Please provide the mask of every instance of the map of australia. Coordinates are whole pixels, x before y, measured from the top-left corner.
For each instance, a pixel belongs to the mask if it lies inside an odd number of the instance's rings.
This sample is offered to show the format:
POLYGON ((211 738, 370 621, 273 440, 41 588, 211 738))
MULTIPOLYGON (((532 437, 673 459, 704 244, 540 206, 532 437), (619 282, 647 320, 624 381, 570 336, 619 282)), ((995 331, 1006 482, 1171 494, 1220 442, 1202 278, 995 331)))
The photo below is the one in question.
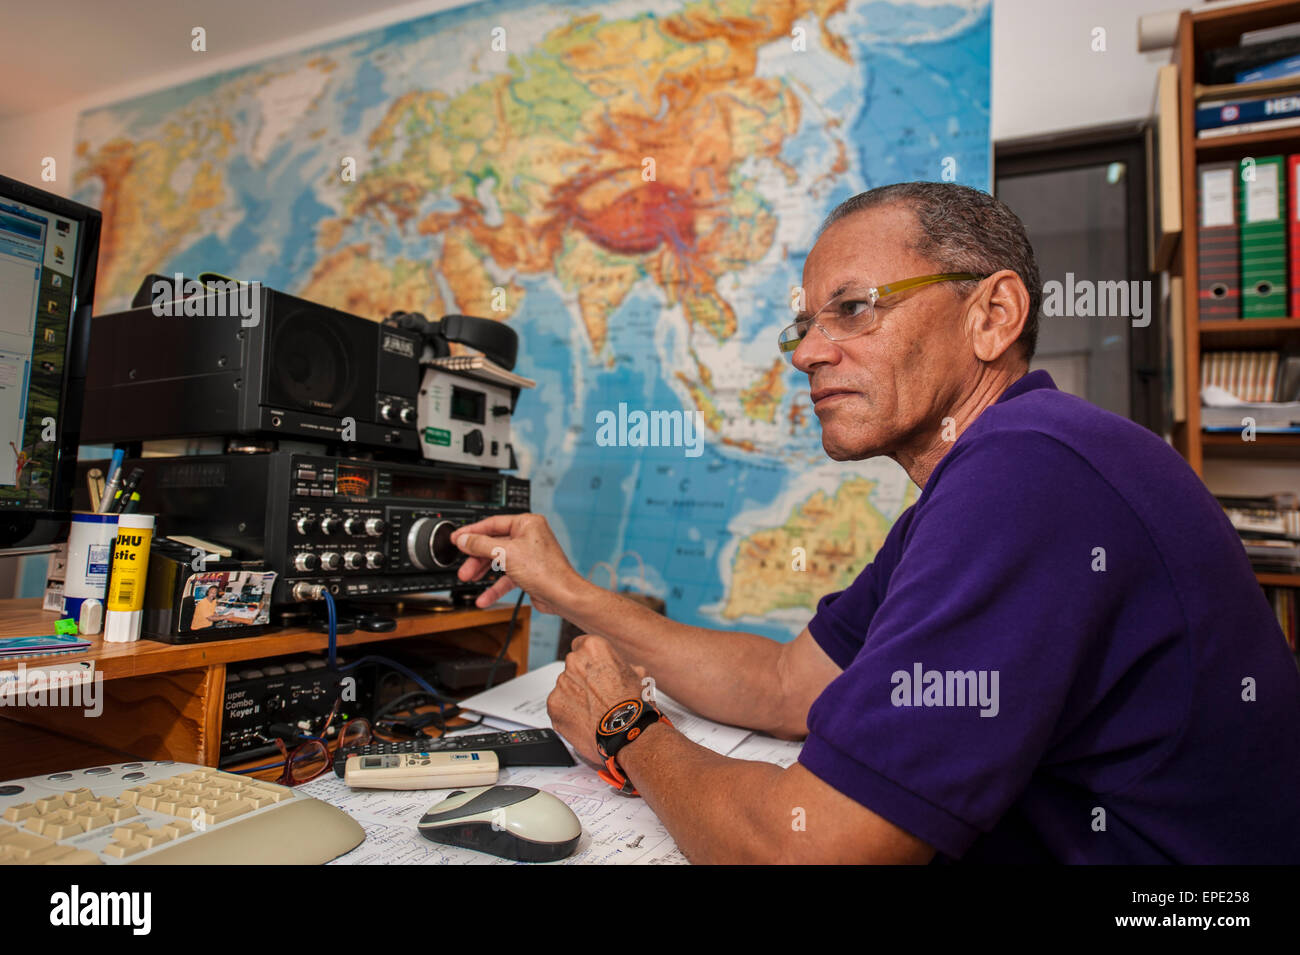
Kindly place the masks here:
MULTIPOLYGON (((522 338, 519 371, 540 383, 521 399, 515 421, 521 473, 533 482, 533 509, 547 514, 579 571, 603 562, 618 566, 621 582, 662 595, 673 618, 705 626, 737 625, 785 640, 802 628, 821 594, 851 582, 912 496, 902 471, 886 460, 840 465, 826 461, 803 376, 780 360, 774 346, 818 224, 838 200, 885 181, 947 178, 989 188, 989 9, 986 3, 749 0, 547 4, 488 1, 400 24, 83 114, 77 134, 78 197, 106 213, 97 311, 123 307, 145 273, 214 271, 249 279, 378 321, 393 310, 475 314, 511 322, 522 338), (703 456, 670 447, 612 447, 595 442, 597 416, 620 407, 698 412, 707 438, 703 456), (808 541, 805 570, 791 570, 791 528, 808 541)), ((554 633, 538 620, 534 659, 545 660, 554 633)))

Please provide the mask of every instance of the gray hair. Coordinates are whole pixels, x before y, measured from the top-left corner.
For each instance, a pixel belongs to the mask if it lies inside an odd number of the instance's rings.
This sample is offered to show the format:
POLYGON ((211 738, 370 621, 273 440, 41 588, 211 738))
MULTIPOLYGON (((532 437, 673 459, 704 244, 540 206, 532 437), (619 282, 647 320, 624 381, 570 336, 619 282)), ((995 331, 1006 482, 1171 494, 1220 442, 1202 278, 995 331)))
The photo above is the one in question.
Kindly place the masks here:
MULTIPOLYGON (((1021 221, 1007 205, 990 194, 960 184, 943 182, 905 182, 878 187, 856 195, 840 204, 827 217, 818 232, 818 237, 835 222, 860 211, 895 202, 905 203, 914 213, 920 228, 913 246, 914 251, 936 263, 941 272, 968 272, 986 276, 1005 268, 1017 272, 1029 293, 1029 313, 1018 341, 1026 360, 1032 358, 1036 347, 1043 288, 1033 250, 1021 221)), ((954 282, 954 289, 959 296, 966 296, 978 286, 975 281, 954 282)))

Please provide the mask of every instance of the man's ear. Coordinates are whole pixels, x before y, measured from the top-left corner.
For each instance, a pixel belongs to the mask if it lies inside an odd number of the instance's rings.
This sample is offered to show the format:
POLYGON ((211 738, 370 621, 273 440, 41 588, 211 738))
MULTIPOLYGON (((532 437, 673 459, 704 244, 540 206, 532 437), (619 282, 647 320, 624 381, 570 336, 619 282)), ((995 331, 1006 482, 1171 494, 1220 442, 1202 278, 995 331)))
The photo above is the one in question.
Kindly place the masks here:
POLYGON ((1019 337, 1029 316, 1029 294, 1019 275, 1014 270, 1001 270, 986 278, 968 306, 967 320, 975 356, 986 363, 996 361, 1019 337))

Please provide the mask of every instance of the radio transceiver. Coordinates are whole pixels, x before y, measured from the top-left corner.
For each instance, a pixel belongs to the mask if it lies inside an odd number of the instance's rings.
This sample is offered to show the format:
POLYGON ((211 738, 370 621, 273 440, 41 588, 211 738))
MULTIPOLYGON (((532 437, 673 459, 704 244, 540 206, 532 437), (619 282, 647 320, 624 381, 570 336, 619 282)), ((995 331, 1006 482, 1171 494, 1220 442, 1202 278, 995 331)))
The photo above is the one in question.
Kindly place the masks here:
POLYGON ((453 530, 495 514, 523 513, 529 509, 530 482, 500 473, 428 464, 401 464, 282 451, 268 453, 147 458, 127 462, 126 469, 139 465, 146 472, 139 491, 158 515, 159 535, 190 535, 236 549, 247 559, 259 559, 277 573, 272 602, 279 604, 309 599, 311 589, 320 584, 342 598, 436 591, 476 595, 497 575, 466 585, 455 576, 464 556, 450 541, 453 530))

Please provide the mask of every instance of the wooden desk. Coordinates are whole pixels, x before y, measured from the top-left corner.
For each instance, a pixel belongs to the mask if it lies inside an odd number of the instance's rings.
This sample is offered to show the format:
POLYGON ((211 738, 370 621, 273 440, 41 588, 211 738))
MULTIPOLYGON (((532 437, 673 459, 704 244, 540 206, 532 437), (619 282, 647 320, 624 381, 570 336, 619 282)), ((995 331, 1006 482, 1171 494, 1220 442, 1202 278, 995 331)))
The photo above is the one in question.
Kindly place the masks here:
MULTIPOLYGON (((101 637, 89 637, 93 644, 87 653, 0 661, 0 671, 16 669, 21 662, 29 667, 50 666, 92 660, 102 677, 103 712, 97 718, 87 717, 80 708, 4 706, 0 718, 58 732, 85 744, 95 744, 140 759, 164 758, 217 766, 227 664, 327 648, 327 635, 299 628, 280 628, 256 636, 175 646, 146 639, 126 644, 104 643, 101 637)), ((396 630, 385 633, 357 632, 338 636, 339 648, 403 638, 430 637, 480 653, 496 655, 506 641, 513 605, 501 603, 485 610, 413 611, 398 615, 396 630)), ((40 610, 40 600, 0 600, 0 636, 50 635, 58 615, 40 610)), ((531 608, 521 607, 506 658, 515 662, 519 673, 526 672, 531 608)), ((0 762, 26 735, 12 732, 12 725, 0 721, 0 762)), ((30 769, 26 774, 67 769, 52 753, 51 765, 30 769)), ((32 763, 32 753, 23 753, 24 765, 32 763)))

